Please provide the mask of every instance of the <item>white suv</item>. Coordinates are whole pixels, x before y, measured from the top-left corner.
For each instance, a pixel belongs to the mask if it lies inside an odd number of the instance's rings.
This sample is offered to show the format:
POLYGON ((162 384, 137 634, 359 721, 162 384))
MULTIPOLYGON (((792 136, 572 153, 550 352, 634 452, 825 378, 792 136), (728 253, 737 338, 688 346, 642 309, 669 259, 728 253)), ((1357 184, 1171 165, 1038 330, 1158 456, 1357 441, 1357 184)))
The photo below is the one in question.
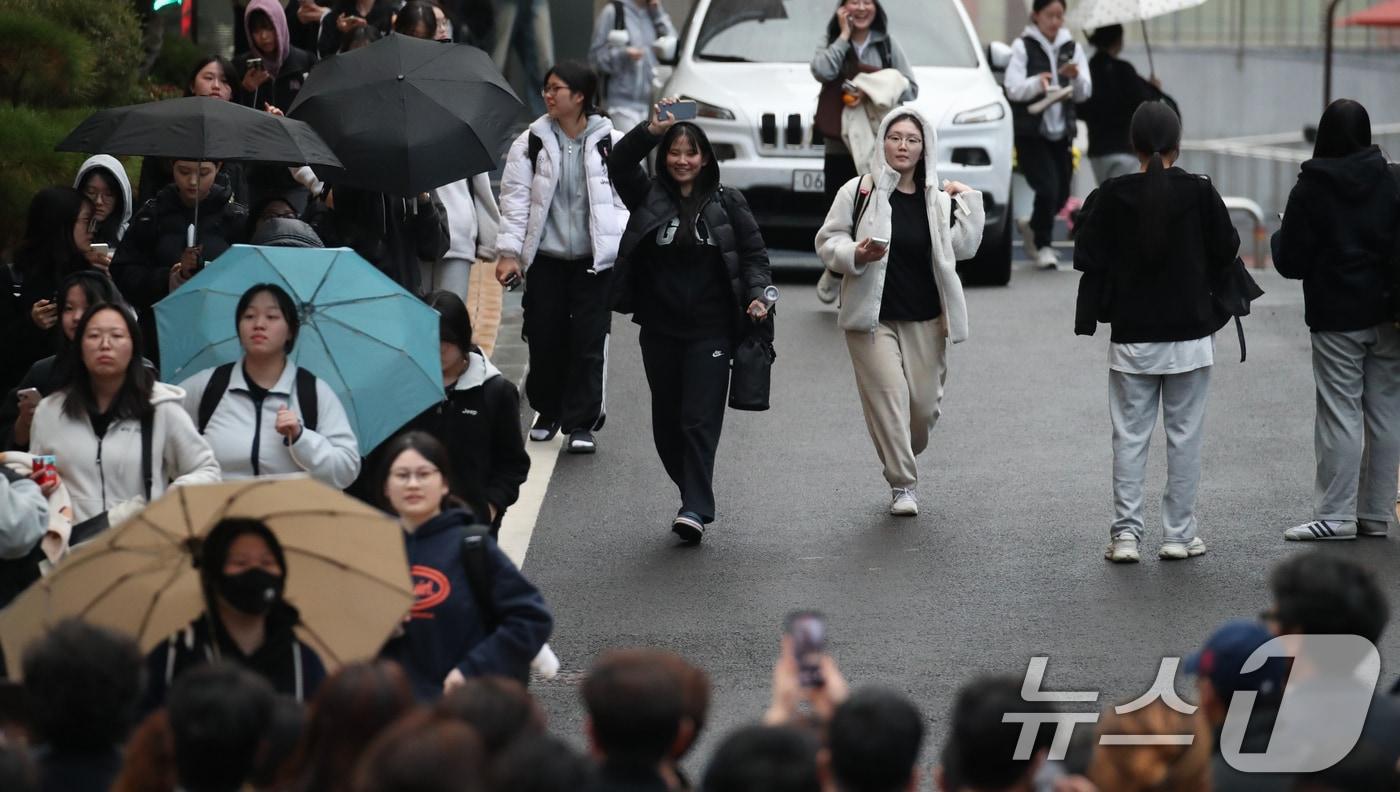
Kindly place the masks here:
MULTIPOLYGON (((672 72, 660 95, 679 95, 699 102, 699 122, 715 146, 726 183, 743 190, 764 228, 816 230, 829 208, 824 193, 822 141, 812 124, 820 88, 808 66, 838 4, 833 0, 697 0, 679 41, 672 72)), ((960 0, 882 0, 892 34, 911 61, 920 91, 914 104, 938 124, 939 176, 964 182, 983 193, 988 217, 982 245, 976 258, 958 266, 965 281, 1004 284, 1010 280, 1011 240, 1012 123, 1010 109, 960 0)), ((992 45, 999 61, 1006 47, 992 45)))

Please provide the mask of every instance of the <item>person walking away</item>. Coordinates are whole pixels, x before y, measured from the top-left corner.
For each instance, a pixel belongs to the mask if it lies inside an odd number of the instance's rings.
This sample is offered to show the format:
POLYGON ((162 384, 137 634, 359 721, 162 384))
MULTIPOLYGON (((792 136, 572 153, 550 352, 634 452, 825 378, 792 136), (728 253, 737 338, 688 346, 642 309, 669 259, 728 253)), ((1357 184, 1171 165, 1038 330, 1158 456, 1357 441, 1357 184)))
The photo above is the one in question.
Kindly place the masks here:
POLYGON ((1104 558, 1115 563, 1137 562, 1143 533, 1143 490, 1149 446, 1160 402, 1167 445, 1167 481, 1162 504, 1163 541, 1157 555, 1167 561, 1205 554, 1195 514, 1207 396, 1214 357, 1214 334, 1229 318, 1213 297, 1235 260, 1240 241, 1225 205, 1209 180, 1174 167, 1182 135, 1177 114, 1162 102, 1141 104, 1131 122, 1131 137, 1142 171, 1108 181, 1092 193, 1082 209, 1077 230, 1074 267, 1082 272, 1075 321, 1075 334, 1093 335, 1099 321, 1112 325, 1109 353, 1109 403, 1112 428, 1114 517, 1104 558))
POLYGON ((684 542, 697 543, 716 514, 712 474, 727 401, 732 351, 751 323, 766 318, 770 308, 761 295, 772 282, 767 254, 759 228, 741 192, 720 184, 720 167, 707 136, 696 124, 675 121, 668 109, 676 101, 670 98, 655 106, 651 119, 626 134, 609 157, 610 174, 629 211, 629 222, 618 252, 616 311, 631 314, 641 328, 640 343, 651 396, 653 439, 665 470, 680 490, 681 506, 670 527, 684 542), (659 142, 657 176, 649 178, 642 163, 659 142))
POLYGON ((222 163, 177 160, 173 163, 174 183, 166 186, 156 197, 138 210, 112 261, 111 273, 119 289, 137 311, 147 342, 145 355, 153 361, 160 361, 153 305, 187 282, 209 262, 215 260, 233 245, 244 241, 247 225, 247 208, 234 200, 230 187, 217 181, 222 163))
POLYGON ((852 178, 842 186, 816 238, 816 250, 826 268, 843 274, 838 324, 845 334, 867 427, 891 489, 890 514, 901 516, 918 515, 916 456, 925 450, 938 417, 947 371, 947 343, 961 343, 968 335, 967 308, 955 261, 970 258, 980 245, 985 219, 982 194, 954 181, 939 188, 935 126, 912 106, 901 106, 888 114, 880 131, 882 146, 878 170, 869 176, 852 178))
POLYGON ((1282 276, 1303 281, 1305 320, 1309 328, 1316 393, 1314 436, 1316 467, 1312 520, 1285 530, 1285 539, 1296 541, 1351 539, 1358 535, 1385 537, 1395 513, 1397 468, 1400 464, 1400 331, 1396 330, 1397 305, 1391 296, 1396 287, 1400 226, 1400 168, 1390 164, 1372 140, 1369 113, 1358 101, 1338 99, 1321 116, 1312 159, 1304 162, 1287 204, 1281 227, 1272 240, 1274 265, 1282 276))
MULTIPOLYGON (((455 475, 451 487, 483 522, 490 524, 493 536, 498 533, 507 510, 519 498, 519 489, 528 475, 530 463, 519 424, 519 392, 472 342, 471 318, 461 298, 448 290, 430 293, 426 301, 440 316, 440 350, 445 399, 406 423, 405 431, 423 431, 440 441, 448 450, 455 475)), ((380 455, 370 457, 378 463, 380 455)))
POLYGON ((261 111, 269 106, 284 110, 290 108, 316 60, 311 53, 292 45, 284 7, 279 0, 250 0, 243 17, 243 22, 251 45, 249 50, 237 56, 234 61, 238 77, 237 102, 261 111))
POLYGON ((130 222, 134 209, 132 203, 132 189, 124 167, 116 158, 106 155, 96 155, 86 160, 79 169, 73 185, 93 204, 95 225, 92 231, 92 242, 106 245, 108 262, 114 253, 130 222))
POLYGON ((530 369, 525 392, 537 414, 530 432, 531 441, 548 441, 562 428, 567 436, 566 451, 579 455, 596 452, 595 433, 606 420, 606 363, 611 320, 610 301, 613 263, 629 216, 608 175, 607 159, 620 134, 597 108, 597 77, 585 63, 567 60, 549 69, 542 90, 548 111, 516 138, 509 151, 501 179, 501 229, 497 241, 497 279, 509 289, 524 278, 524 334, 529 345, 530 369))
POLYGON ((157 381, 137 352, 142 343, 140 327, 132 310, 123 304, 92 305, 79 321, 75 331, 78 359, 67 386, 40 401, 32 423, 30 449, 34 455, 54 455, 60 480, 67 485, 72 501, 75 526, 128 501, 154 502, 172 486, 219 482, 220 470, 212 451, 181 406, 183 390, 157 381))
POLYGON ((276 535, 259 519, 223 518, 208 532, 201 551, 200 584, 206 611, 185 628, 165 640, 147 655, 147 686, 145 709, 149 712, 165 704, 167 691, 187 672, 197 667, 229 662, 253 672, 267 681, 277 693, 303 703, 311 700, 325 676, 325 667, 315 650, 300 641, 293 632, 300 619, 298 611, 283 599, 288 572, 286 555, 276 535))
POLYGON ((1115 24, 1096 29, 1087 39, 1096 50, 1088 62, 1093 94, 1077 108, 1076 114, 1087 123, 1089 143, 1088 153, 1096 181, 1101 184, 1115 177, 1137 172, 1140 166, 1130 139, 1129 129, 1133 113, 1142 102, 1155 100, 1161 96, 1161 82, 1155 76, 1149 81, 1141 77, 1131 63, 1120 57, 1123 46, 1123 27, 1115 24))
MULTIPOLYGON (((845 86, 858 74, 894 68, 908 80, 908 86, 899 99, 899 104, 911 102, 918 96, 918 85, 907 57, 889 32, 887 13, 877 0, 838 0, 838 6, 828 24, 823 42, 819 44, 810 66, 812 76, 822 84, 815 124, 824 141, 824 183, 828 203, 834 202, 839 189, 851 179, 866 172, 866 163, 856 161, 843 139, 842 126, 845 107, 864 104, 867 98, 858 90, 848 91, 845 86)), ((835 302, 840 286, 838 274, 825 268, 816 286, 819 299, 828 304, 835 302)))
POLYGON ((653 81, 659 62, 655 48, 659 39, 677 37, 677 31, 668 13, 658 0, 614 0, 604 4, 595 22, 588 61, 603 81, 601 93, 606 99, 608 115, 619 130, 629 130, 648 119, 653 97, 653 81))
POLYGON ((1076 105, 1091 98, 1093 87, 1087 59, 1064 25, 1065 0, 1033 0, 1031 22, 1011 47, 1012 55, 1003 82, 1013 113, 1015 146, 1019 168, 1036 195, 1029 224, 1021 227, 1028 255, 1043 269, 1059 268, 1059 257, 1051 245, 1055 218, 1070 196, 1072 169, 1071 147, 1076 133, 1076 105), (1060 91, 1071 89, 1062 101, 1055 101, 1038 114, 1031 113, 1031 106, 1053 90, 1060 91))
POLYGON ((445 209, 434 190, 407 199, 345 186, 334 186, 326 189, 324 203, 327 210, 314 227, 328 247, 350 247, 387 276, 416 296, 422 293, 420 261, 436 261, 449 250, 449 233, 445 209))
POLYGON ((263 283, 251 287, 241 296, 232 319, 243 353, 238 361, 201 371, 180 384, 185 393, 183 405, 198 430, 211 447, 226 481, 270 475, 306 473, 338 490, 353 484, 362 466, 357 441, 343 405, 329 384, 288 360, 298 338, 300 324, 295 302, 279 285, 263 283))
POLYGON ((403 666, 419 700, 433 700, 463 684, 468 677, 500 675, 522 680, 527 677, 529 665, 549 637, 554 622, 539 593, 489 537, 480 536, 480 569, 468 568, 467 528, 476 522, 451 492, 452 473, 448 453, 436 439, 420 431, 400 435, 387 449, 378 476, 380 503, 400 519, 418 598, 405 623, 403 634, 387 643, 381 656, 403 666))

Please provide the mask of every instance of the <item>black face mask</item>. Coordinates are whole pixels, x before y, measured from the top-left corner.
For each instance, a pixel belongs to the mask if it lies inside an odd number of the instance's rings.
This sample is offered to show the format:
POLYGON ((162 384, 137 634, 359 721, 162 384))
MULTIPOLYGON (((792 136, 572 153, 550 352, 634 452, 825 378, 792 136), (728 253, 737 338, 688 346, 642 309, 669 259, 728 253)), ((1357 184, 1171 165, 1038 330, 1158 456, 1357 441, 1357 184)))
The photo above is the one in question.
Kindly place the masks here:
POLYGON ((272 605, 281 600, 285 578, 254 567, 236 575, 220 575, 217 583, 218 593, 233 607, 239 611, 249 615, 260 615, 266 613, 272 605))

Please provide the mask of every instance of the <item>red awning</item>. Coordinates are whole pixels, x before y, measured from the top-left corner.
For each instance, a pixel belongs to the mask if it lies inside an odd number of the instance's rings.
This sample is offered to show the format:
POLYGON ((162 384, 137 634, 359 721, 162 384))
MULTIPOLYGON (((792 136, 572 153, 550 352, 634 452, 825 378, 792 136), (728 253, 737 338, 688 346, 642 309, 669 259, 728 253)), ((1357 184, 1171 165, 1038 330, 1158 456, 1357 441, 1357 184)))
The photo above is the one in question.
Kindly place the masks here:
POLYGON ((1376 5, 1351 15, 1338 22, 1340 26, 1400 27, 1400 0, 1385 0, 1376 5))

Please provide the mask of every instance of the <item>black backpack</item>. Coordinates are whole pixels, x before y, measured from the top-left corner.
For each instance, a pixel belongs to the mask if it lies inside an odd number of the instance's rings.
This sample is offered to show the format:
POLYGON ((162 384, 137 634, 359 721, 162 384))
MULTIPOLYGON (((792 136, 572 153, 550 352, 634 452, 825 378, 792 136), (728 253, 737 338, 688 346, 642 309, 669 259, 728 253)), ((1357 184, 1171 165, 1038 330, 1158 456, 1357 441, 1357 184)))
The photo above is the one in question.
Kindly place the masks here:
MULTIPOLYGON (((216 368, 206 386, 199 404, 197 420, 197 431, 203 435, 213 414, 229 386, 234 363, 227 363, 216 368)), ((302 422, 305 429, 316 431, 318 419, 318 401, 316 377, 310 372, 298 367, 296 373, 296 399, 302 415, 302 422)))
MULTIPOLYGON (((499 615, 496 611, 492 594, 492 579, 487 556, 487 538, 490 534, 490 528, 482 524, 473 524, 461 528, 461 546, 460 557, 474 602, 488 631, 494 631, 500 624, 499 615)), ((514 678, 523 683, 528 683, 529 675, 528 665, 514 678)))
MULTIPOLYGON (((543 140, 531 130, 528 134, 527 145, 527 156, 530 163, 532 174, 536 169, 539 155, 543 148, 543 140)), ((606 167, 611 153, 612 145, 611 135, 607 135, 598 141, 597 147, 605 167, 604 174, 608 179, 606 167)))

